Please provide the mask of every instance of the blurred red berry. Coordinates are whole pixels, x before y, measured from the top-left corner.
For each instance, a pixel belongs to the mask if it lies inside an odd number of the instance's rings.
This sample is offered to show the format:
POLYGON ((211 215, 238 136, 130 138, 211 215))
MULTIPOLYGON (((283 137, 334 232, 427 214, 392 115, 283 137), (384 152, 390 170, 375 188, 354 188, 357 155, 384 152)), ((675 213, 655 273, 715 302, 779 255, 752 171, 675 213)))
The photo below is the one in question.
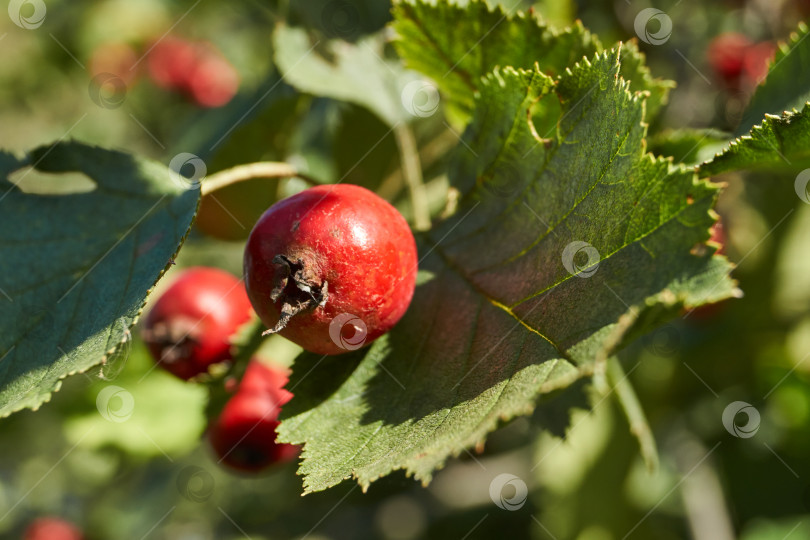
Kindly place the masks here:
POLYGON ((205 107, 219 107, 229 102, 237 92, 239 83, 238 74, 229 62, 217 53, 206 51, 199 54, 191 73, 187 90, 198 105, 205 107))
POLYGON ((219 107, 229 102, 237 92, 239 83, 238 73, 222 54, 210 43, 195 43, 176 37, 166 37, 157 42, 150 51, 148 64, 151 77, 159 86, 181 92, 188 96, 198 105, 204 107, 219 107))
POLYGON ((24 540, 82 540, 83 536, 80 530, 74 525, 64 520, 57 518, 39 518, 32 522, 26 530, 24 540))
POLYGON ((776 45, 771 42, 760 42, 748 48, 746 51, 743 64, 745 76, 751 84, 751 86, 757 86, 767 74, 770 62, 773 57, 776 50, 776 45))
POLYGON ((298 446, 276 442, 276 428, 279 423, 277 419, 282 405, 292 399, 292 394, 283 388, 287 381, 287 374, 278 368, 268 366, 254 359, 249 364, 235 395, 229 399, 218 418, 213 422, 209 430, 210 442, 221 463, 235 470, 246 472, 257 472, 274 464, 293 459, 298 453, 298 446))
POLYGON ((242 379, 239 384, 237 391, 241 393, 254 394, 270 394, 278 401, 280 405, 287 402, 292 398, 292 394, 284 388, 288 381, 288 373, 284 370, 273 366, 269 366, 258 360, 255 359, 250 362, 242 379))
POLYGON ((165 88, 176 89, 185 87, 190 76, 196 57, 195 47, 192 43, 182 39, 168 36, 162 39, 154 44, 152 48, 148 53, 148 68, 151 77, 157 85, 165 88))
POLYGON ((240 326, 250 319, 252 310, 243 284, 234 276, 217 268, 195 267, 184 271, 181 275, 160 297, 149 312, 144 325, 143 337, 152 355, 161 367, 180 378, 185 380, 207 371, 210 365, 231 359, 230 339, 240 326))
POLYGON ((720 34, 710 42, 708 50, 709 61, 718 78, 731 90, 742 90, 749 93, 767 74, 769 62, 777 47, 771 42, 754 43, 742 34, 732 33, 720 34))
POLYGON ((708 57, 711 67, 728 88, 738 88, 744 65, 744 61, 746 50, 752 43, 746 36, 736 33, 726 33, 713 38, 708 47, 708 57))

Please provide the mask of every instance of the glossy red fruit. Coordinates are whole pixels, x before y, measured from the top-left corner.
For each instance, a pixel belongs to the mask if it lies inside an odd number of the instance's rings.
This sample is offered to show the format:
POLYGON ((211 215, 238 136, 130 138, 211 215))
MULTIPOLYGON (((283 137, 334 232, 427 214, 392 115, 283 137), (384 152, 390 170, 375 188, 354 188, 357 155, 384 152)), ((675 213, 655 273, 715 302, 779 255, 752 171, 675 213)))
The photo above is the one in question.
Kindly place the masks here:
POLYGON ((39 518, 30 524, 25 533, 24 540, 82 540, 83 536, 80 530, 72 524, 64 520, 57 518, 39 518))
POLYGON ((187 379, 207 371, 210 365, 230 360, 230 339, 240 326, 251 318, 251 307, 242 282, 227 272, 214 268, 196 267, 184 271, 159 298, 147 315, 143 332, 143 336, 152 355, 164 369, 183 379, 187 379))
POLYGON ((256 472, 278 463, 290 460, 298 454, 298 446, 276 443, 277 418, 282 405, 291 399, 292 394, 283 388, 288 380, 286 372, 274 367, 268 366, 257 360, 251 360, 236 392, 228 401, 220 415, 209 429, 209 437, 211 444, 221 463, 239 471, 256 472))
POLYGON ((417 269, 417 252, 414 238, 406 222, 393 206, 372 192, 359 186, 338 184, 314 187, 274 204, 261 217, 250 234, 245 250, 244 269, 247 291, 255 310, 267 326, 311 352, 322 354, 340 354, 368 344, 391 329, 404 314, 413 296, 417 269))

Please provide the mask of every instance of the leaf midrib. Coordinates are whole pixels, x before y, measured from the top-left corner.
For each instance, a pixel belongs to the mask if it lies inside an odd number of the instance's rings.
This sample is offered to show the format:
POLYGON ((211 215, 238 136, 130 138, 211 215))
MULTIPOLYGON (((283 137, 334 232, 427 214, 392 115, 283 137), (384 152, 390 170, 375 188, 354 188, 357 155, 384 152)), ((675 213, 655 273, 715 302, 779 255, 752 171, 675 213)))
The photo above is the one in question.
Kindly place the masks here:
MULTIPOLYGON (((458 238, 459 241, 475 236, 485 230, 490 226, 499 223, 509 215, 511 210, 518 206, 532 187, 534 180, 546 171, 550 163, 570 134, 578 127, 585 115, 594 106, 592 101, 582 112, 564 136, 557 133, 555 143, 543 156, 544 161, 539 174, 535 175, 533 180, 527 184, 520 194, 497 215, 492 218, 487 224, 481 226, 458 238)), ((496 158, 501 156, 508 141, 513 138, 516 123, 523 118, 520 114, 516 114, 510 131, 496 158)), ((543 141, 537 138, 531 126, 527 125, 531 137, 535 142, 536 146, 544 147, 543 141)), ((560 80, 553 80, 553 88, 538 96, 539 100, 553 92, 559 97, 554 89, 560 80)), ((475 192, 475 188, 464 196, 464 200, 470 200, 475 192)), ((563 113, 557 124, 559 129, 559 122, 569 113, 563 113)))
MULTIPOLYGON (((585 192, 557 222, 549 225, 546 231, 519 252, 502 261, 475 270, 470 274, 476 274, 488 271, 503 265, 508 264, 516 260, 525 255, 551 234, 555 232, 560 225, 567 221, 574 212, 594 191, 602 182, 615 160, 620 154, 633 130, 631 129, 626 132, 615 153, 613 153, 596 180, 585 192)), ((541 176, 549 167, 551 157, 544 164, 537 177, 541 176)), ((528 189, 521 194, 521 199, 523 202, 523 197, 528 191, 528 189)), ((495 219, 501 219, 503 215, 495 217, 495 219)), ((557 150, 560 146, 555 146, 555 155, 557 150)))
MULTIPOLYGON (((471 280, 470 275, 456 264, 444 251, 439 244, 433 247, 444 262, 461 276, 469 286, 493 304, 510 314, 525 326, 535 331, 561 352, 555 343, 549 338, 536 329, 532 329, 529 325, 513 312, 515 308, 528 301, 539 296, 576 276, 572 274, 567 275, 538 292, 532 294, 510 305, 505 305, 496 300, 471 280)), ((711 193, 691 203, 681 206, 677 212, 651 229, 640 235, 604 256, 600 256, 600 260, 596 264, 600 264, 625 249, 645 239, 667 224, 678 218, 683 212, 699 201, 711 196, 711 193)), ((650 185, 656 185, 669 177, 669 172, 650 185)), ((586 270, 594 265, 584 268, 586 270)))

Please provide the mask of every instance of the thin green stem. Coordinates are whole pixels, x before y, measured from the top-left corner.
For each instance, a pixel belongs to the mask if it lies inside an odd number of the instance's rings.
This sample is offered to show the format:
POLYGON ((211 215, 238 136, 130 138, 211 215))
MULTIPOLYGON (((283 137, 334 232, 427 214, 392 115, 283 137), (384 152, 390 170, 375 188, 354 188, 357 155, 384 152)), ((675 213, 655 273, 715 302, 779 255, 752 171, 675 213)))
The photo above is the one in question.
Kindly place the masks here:
POLYGON ((279 179, 293 177, 298 177, 313 185, 317 185, 317 182, 297 170, 294 166, 284 162, 257 162, 235 166, 208 176, 202 183, 202 195, 204 196, 214 191, 239 182, 257 178, 279 179))
POLYGON ((614 390, 619 404, 627 417, 631 433, 635 436, 639 443, 641 454, 649 471, 653 472, 657 470, 659 461, 656 443, 645 414, 634 389, 617 358, 613 357, 608 358, 606 376, 609 384, 614 390))
POLYGON ((420 159, 417 144, 413 132, 407 123, 399 123, 393 128, 399 152, 403 176, 409 189, 414 219, 414 227, 418 230, 426 230, 430 228, 431 223, 427 196, 423 180, 420 159))

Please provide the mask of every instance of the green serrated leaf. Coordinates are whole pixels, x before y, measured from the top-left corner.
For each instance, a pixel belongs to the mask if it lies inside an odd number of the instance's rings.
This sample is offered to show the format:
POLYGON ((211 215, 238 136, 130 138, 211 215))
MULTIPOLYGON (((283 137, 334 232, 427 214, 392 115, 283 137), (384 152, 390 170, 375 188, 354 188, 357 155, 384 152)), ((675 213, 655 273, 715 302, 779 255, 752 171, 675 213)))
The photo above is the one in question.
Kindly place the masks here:
POLYGON ((199 201, 199 191, 161 164, 118 152, 71 142, 61 142, 32 151, 28 157, 36 170, 48 173, 80 172, 95 181, 95 190, 65 195, 37 195, 10 188, 3 190, 0 217, 0 292, 0 417, 24 408, 37 408, 59 387, 61 379, 105 361, 126 339, 142 308, 148 292, 163 273, 187 234, 199 201))
POLYGON ((798 31, 792 35, 788 43, 780 44, 765 81, 757 88, 737 131, 737 138, 713 158, 706 160, 699 168, 700 176, 705 177, 742 169, 782 169, 793 170, 810 166, 810 108, 810 75, 804 67, 810 62, 810 31, 804 23, 800 23, 798 31))
MULTIPOLYGON (((427 0, 405 0, 396 3, 394 9, 395 22, 393 26, 399 37, 395 44, 408 66, 429 76, 439 85, 451 113, 464 122, 471 116, 475 91, 479 88, 481 78, 498 66, 531 69, 537 64, 541 71, 551 76, 561 75, 567 67, 602 50, 600 42, 577 21, 572 27, 562 30, 554 29, 543 22, 539 14, 508 11, 502 6, 489 7, 484 0, 465 2, 431 2, 427 0)), ((626 57, 621 74, 632 83, 632 89, 650 91, 647 119, 652 118, 666 102, 668 93, 675 83, 653 78, 644 62, 644 56, 633 42, 623 48, 626 57)))
POLYGON ((434 277, 418 286, 413 304, 396 329, 370 347, 347 356, 326 359, 306 354, 297 359, 289 388, 300 395, 282 410, 281 439, 305 446, 301 468, 307 493, 321 490, 353 476, 365 488, 376 478, 401 468, 426 484, 446 459, 480 443, 503 420, 532 412, 539 397, 588 375, 624 343, 624 337, 646 329, 677 308, 730 297, 735 291, 728 262, 702 243, 708 239, 717 187, 697 179, 695 173, 644 153, 643 95, 631 93, 620 74, 620 50, 613 50, 577 64, 554 81, 539 70, 497 69, 483 79, 474 107, 476 112, 451 171, 451 179, 463 194, 458 212, 429 233, 419 267, 434 277), (537 139, 526 111, 538 100, 560 100, 562 111, 553 139, 537 139))
POLYGON ((638 49, 637 40, 631 40, 621 45, 622 49, 620 76, 630 83, 630 91, 645 91, 649 94, 646 100, 645 120, 649 122, 656 118, 663 107, 667 104, 669 93, 676 85, 674 81, 663 79, 655 78, 646 64, 646 56, 638 49))
POLYGON ((393 333, 375 342, 369 350, 326 360, 308 353, 296 359, 290 390, 308 396, 306 409, 294 401, 284 407, 280 438, 306 443, 301 468, 307 492, 322 490, 353 475, 365 489, 375 479, 401 467, 427 484, 434 469, 440 467, 448 457, 478 443, 503 420, 533 411, 535 398, 569 384, 585 374, 570 363, 542 336, 525 330, 506 312, 478 294, 434 253, 422 261, 422 268, 435 273, 433 280, 421 286, 408 314, 393 333))
POLYGON ((800 23, 797 32, 791 35, 789 41, 780 45, 770 66, 766 79, 756 90, 744 114, 736 133, 737 137, 748 133, 763 120, 766 114, 779 115, 784 112, 802 108, 810 99, 810 72, 806 68, 810 63, 810 40, 806 39, 810 35, 810 31, 804 23, 800 23))
POLYGON ((510 15, 500 4, 491 8, 483 0, 474 0, 465 4, 453 2, 431 2, 424 0, 408 0, 395 3, 393 26, 398 35, 395 45, 400 55, 409 67, 427 75, 437 83, 452 113, 464 121, 472 115, 474 95, 480 84, 481 77, 492 71, 496 66, 508 66, 530 69, 537 63, 541 71, 554 77, 578 60, 601 49, 597 39, 578 22, 568 30, 559 32, 547 26, 536 17, 519 11, 510 15))
POLYGON ((744 135, 731 142, 725 150, 700 166, 698 172, 702 178, 742 169, 784 169, 793 170, 806 167, 810 164, 810 103, 806 103, 800 112, 796 111, 786 112, 780 116, 766 115, 761 124, 754 127, 749 135, 744 135))

